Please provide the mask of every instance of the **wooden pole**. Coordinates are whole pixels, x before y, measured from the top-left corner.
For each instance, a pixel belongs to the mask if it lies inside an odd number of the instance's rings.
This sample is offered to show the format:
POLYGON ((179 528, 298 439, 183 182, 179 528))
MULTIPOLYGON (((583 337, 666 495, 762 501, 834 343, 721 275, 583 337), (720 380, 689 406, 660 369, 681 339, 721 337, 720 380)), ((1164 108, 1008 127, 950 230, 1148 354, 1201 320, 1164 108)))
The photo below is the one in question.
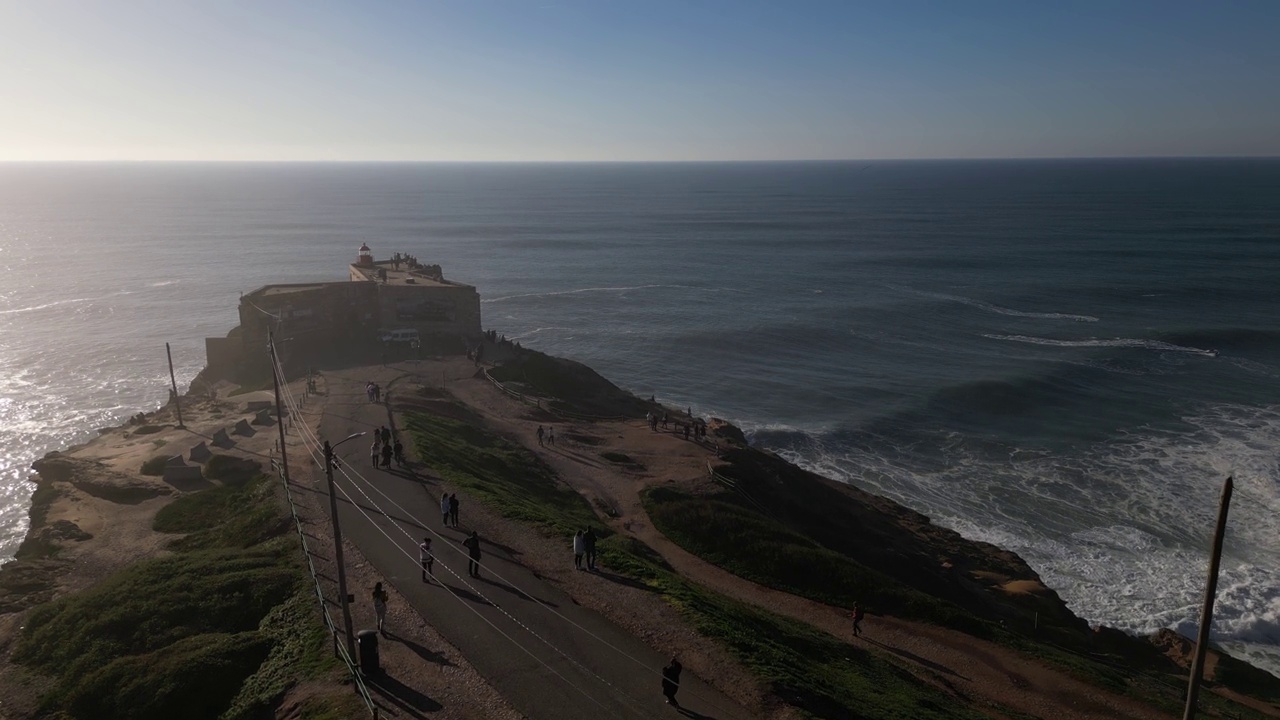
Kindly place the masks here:
POLYGON ((330 501, 331 520, 334 533, 335 555, 339 596, 343 613, 348 661, 354 665, 356 661, 353 625, 349 604, 351 599, 347 592, 345 566, 334 481, 333 468, 334 459, 333 448, 326 439, 323 445, 325 469, 330 501))
POLYGON ((269 333, 269 351, 271 358, 274 391, 275 397, 279 438, 278 443, 281 459, 282 476, 286 483, 290 482, 285 436, 285 415, 282 408, 280 389, 280 378, 277 372, 278 363, 273 336, 269 333))
POLYGON ((1223 486, 1218 517, 1213 540, 1209 567, 1194 658, 1190 672, 1186 704, 1182 720, 1193 720, 1196 714, 1199 690, 1207 650, 1218 578, 1220 561, 1230 502, 1233 490, 1233 478, 1228 476, 1223 486))
POLYGON ((171 383, 178 423, 177 429, 186 429, 182 419, 180 404, 180 397, 177 389, 171 353, 170 344, 166 342, 166 352, 168 360, 169 371, 171 376, 171 383))

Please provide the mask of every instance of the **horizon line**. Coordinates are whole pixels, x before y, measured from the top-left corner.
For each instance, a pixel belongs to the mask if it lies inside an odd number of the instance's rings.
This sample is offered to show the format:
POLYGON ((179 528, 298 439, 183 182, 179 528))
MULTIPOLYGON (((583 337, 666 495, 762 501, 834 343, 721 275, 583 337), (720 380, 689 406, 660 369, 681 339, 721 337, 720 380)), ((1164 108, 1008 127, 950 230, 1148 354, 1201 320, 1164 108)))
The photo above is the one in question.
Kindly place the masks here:
POLYGON ((804 158, 784 159, 662 159, 656 160, 634 159, 604 160, 464 160, 306 159, 28 159, 0 159, 0 165, 107 164, 333 164, 376 164, 389 165, 404 164, 473 165, 607 165, 631 164, 638 165, 669 164, 774 164, 797 163, 815 164, 856 163, 961 162, 1107 161, 1128 160, 1280 160, 1280 154, 1258 155, 1205 154, 1201 155, 1129 155, 988 157, 884 158, 845 158, 823 159, 804 158))

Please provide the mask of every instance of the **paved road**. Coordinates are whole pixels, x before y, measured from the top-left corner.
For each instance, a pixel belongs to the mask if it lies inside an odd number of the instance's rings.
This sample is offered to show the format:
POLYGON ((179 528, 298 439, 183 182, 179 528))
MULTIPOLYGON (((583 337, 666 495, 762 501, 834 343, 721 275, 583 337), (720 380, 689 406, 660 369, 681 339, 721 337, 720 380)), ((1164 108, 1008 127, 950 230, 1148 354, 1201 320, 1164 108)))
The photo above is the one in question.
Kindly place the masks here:
MULTIPOLYGON (((356 500, 353 504, 339 491, 339 514, 344 534, 429 624, 434 625, 515 708, 534 720, 587 720, 680 717, 731 719, 755 717, 751 713, 685 672, 680 695, 687 708, 679 711, 663 703, 658 672, 668 660, 602 616, 576 605, 566 594, 534 576, 504 549, 485 544, 483 578, 476 580, 467 576, 467 562, 459 543, 471 529, 463 506, 461 530, 442 528, 434 480, 406 473, 372 469, 368 458, 372 435, 342 444, 336 452, 355 481, 337 475, 338 483, 356 500), (433 537, 436 583, 421 583, 417 544, 428 533, 433 537)), ((325 373, 328 395, 318 436, 332 442, 389 422, 386 406, 367 402, 363 387, 370 378, 387 387, 403 373, 391 367, 325 373)), ((441 378, 442 368, 424 363, 418 369, 428 377, 441 378)), ((368 596, 369 588, 348 588, 361 602, 368 596)))

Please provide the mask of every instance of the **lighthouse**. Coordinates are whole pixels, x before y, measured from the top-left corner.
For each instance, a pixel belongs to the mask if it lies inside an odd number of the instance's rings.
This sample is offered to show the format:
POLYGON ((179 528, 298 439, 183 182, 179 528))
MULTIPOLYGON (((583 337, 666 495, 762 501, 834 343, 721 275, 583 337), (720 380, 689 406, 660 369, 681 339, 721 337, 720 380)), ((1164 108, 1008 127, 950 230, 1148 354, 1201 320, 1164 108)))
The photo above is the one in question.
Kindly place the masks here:
POLYGON ((373 267, 374 261, 371 248, 366 243, 362 243, 358 251, 357 265, 361 267, 373 267))

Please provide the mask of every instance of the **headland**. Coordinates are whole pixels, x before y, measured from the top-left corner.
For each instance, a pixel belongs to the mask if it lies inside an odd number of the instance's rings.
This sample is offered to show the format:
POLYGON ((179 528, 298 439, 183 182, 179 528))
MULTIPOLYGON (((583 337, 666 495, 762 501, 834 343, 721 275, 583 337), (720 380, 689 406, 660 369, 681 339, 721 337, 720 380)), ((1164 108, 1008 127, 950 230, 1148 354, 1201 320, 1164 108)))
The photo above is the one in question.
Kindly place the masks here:
MULTIPOLYGON (((382 717, 569 717, 653 715, 663 711, 653 673, 673 654, 683 659, 687 680, 681 696, 690 717, 1161 718, 1178 713, 1190 643, 1167 632, 1148 640, 1085 624, 1012 552, 970 541, 889 500, 814 475, 752 447, 734 426, 631 396, 581 364, 547 356, 482 333, 476 289, 444 280, 439 269, 362 260, 348 282, 262 288, 242 298, 240 328, 209 344, 209 366, 183 398, 183 429, 172 403, 77 448, 42 459, 28 542, 0 575, 0 647, 6 655, 4 717, 110 717, 124 708, 106 703, 141 697, 156 713, 196 697, 197 668, 214 667, 223 683, 205 693, 211 717, 283 717, 362 716, 340 663, 335 663, 320 608, 338 609, 325 473, 312 456, 317 444, 388 425, 410 448, 407 467, 372 468, 363 440, 341 447, 340 504, 357 628, 374 622, 365 595, 375 581, 390 587, 393 636, 382 640, 384 676, 369 683, 382 717), (272 471, 281 460, 271 394, 258 388, 271 379, 267 337, 281 345, 289 484, 272 471), (599 532, 600 572, 577 572, 570 561, 569 538, 586 525, 599 532), (458 543, 473 529, 486 541, 485 581, 463 581, 458 543), (436 579, 420 580, 416 544, 423 535, 436 538, 436 579), (460 494, 465 518, 460 529, 440 526, 440 494, 460 494), (861 637, 851 636, 849 608, 854 601, 867 612, 861 637), (129 606, 136 593, 149 594, 176 613, 129 606), (418 346, 378 338, 398 328, 418 332, 418 346), (382 402, 370 403, 362 390, 371 381, 385 388, 382 402), (538 426, 555 428, 555 443, 538 440, 538 426), (684 427, 705 423, 706 437, 686 436, 684 427), (200 578, 205 603, 183 588, 200 578), (299 560, 299 542, 308 543, 310 567, 299 560), (211 618, 204 627, 191 627, 190 616, 211 618)), ((1274 677, 1216 653, 1206 712, 1237 717, 1280 717, 1274 677)))

